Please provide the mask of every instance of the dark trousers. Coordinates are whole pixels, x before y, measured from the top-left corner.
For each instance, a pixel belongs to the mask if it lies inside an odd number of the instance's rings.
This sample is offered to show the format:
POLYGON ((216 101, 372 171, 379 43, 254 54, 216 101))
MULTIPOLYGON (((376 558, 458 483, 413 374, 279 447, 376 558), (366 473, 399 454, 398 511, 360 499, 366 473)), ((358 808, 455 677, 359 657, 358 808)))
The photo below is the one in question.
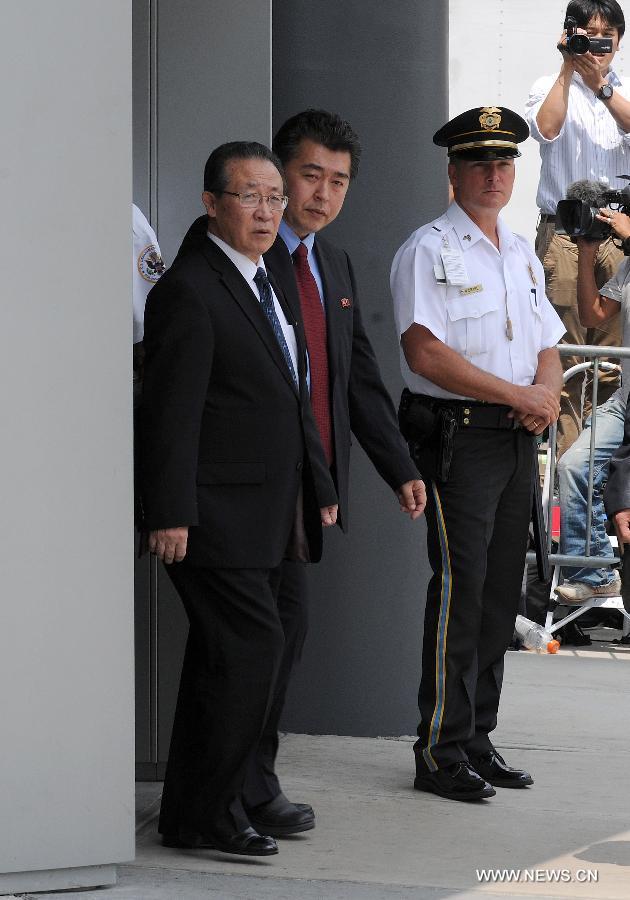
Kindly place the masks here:
POLYGON ((284 635, 284 649, 276 681, 271 705, 262 734, 251 757, 243 790, 243 800, 246 810, 271 800, 282 791, 275 770, 275 762, 278 750, 278 730, 293 667, 301 656, 308 625, 308 602, 306 568, 305 563, 285 561, 280 568, 280 577, 277 592, 277 607, 284 635))
MULTIPOLYGON (((451 471, 447 483, 431 480, 426 511, 428 552, 433 573, 427 592, 419 705, 421 717, 415 751, 418 775, 491 750, 489 734, 496 726, 503 673, 503 656, 512 638, 521 586, 531 510, 534 440, 524 431, 472 429, 457 431, 451 471)), ((432 474, 432 456, 427 450, 416 457, 421 471, 428 480, 432 474)))
POLYGON ((219 828, 232 832, 249 826, 246 808, 273 798, 280 790, 273 768, 277 747, 277 727, 287 688, 294 655, 304 640, 305 618, 295 606, 295 586, 304 577, 301 564, 287 562, 272 570, 247 569, 242 570, 195 567, 185 562, 166 567, 184 605, 189 621, 189 632, 181 677, 162 800, 159 829, 162 834, 201 835, 219 828), (282 600, 279 587, 284 579, 287 583, 282 600))

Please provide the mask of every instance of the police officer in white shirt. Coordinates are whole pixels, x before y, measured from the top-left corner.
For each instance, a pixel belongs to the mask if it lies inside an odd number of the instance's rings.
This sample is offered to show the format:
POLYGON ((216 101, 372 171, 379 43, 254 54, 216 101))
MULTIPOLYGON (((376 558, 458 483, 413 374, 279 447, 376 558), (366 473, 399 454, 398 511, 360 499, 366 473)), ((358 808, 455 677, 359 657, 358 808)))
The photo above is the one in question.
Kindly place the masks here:
POLYGON ((165 267, 155 232, 139 208, 133 203, 133 249, 132 253, 133 289, 133 357, 134 381, 134 406, 139 399, 142 372, 144 324, 144 312, 147 295, 164 271, 165 267))
POLYGON ((433 575, 428 587, 419 700, 421 719, 415 746, 416 788, 456 800, 475 800, 495 795, 494 786, 523 787, 533 783, 529 773, 509 767, 496 752, 488 735, 496 726, 505 652, 512 637, 522 577, 532 502, 535 439, 558 416, 562 366, 555 346, 564 330, 545 295, 542 267, 525 239, 512 233, 497 216, 512 194, 518 143, 528 136, 527 124, 516 113, 501 107, 474 108, 455 118, 436 133, 433 143, 448 147, 448 172, 455 199, 444 215, 414 232, 396 254, 390 274, 395 316, 402 347, 402 372, 407 386, 401 402, 401 426, 427 485, 428 552, 433 575))
MULTIPOLYGON (((548 296, 565 324, 567 344, 620 345, 620 323, 618 315, 598 327, 584 328, 580 322, 577 306, 577 249, 567 236, 554 234, 557 203, 567 196, 567 189, 574 182, 584 180, 602 183, 604 188, 620 189, 626 184, 617 178, 630 172, 630 81, 617 75, 611 65, 625 29, 624 14, 617 0, 570 0, 565 18, 574 20, 577 33, 584 32, 591 38, 612 40, 611 53, 568 53, 566 29, 558 45, 563 58, 559 74, 539 78, 532 86, 526 108, 526 116, 533 138, 540 144, 541 168, 537 202, 541 213, 536 242, 536 251, 544 266, 548 296)), ((581 379, 573 377, 563 393, 559 426, 558 447, 560 454, 571 445, 581 431, 581 379)), ((613 276, 623 257, 610 239, 601 244, 597 255, 595 271, 597 286, 601 287, 613 276)), ((600 402, 607 399, 617 386, 615 376, 605 375, 601 380, 600 402)), ((578 357, 563 357, 565 369, 583 360, 578 357)))

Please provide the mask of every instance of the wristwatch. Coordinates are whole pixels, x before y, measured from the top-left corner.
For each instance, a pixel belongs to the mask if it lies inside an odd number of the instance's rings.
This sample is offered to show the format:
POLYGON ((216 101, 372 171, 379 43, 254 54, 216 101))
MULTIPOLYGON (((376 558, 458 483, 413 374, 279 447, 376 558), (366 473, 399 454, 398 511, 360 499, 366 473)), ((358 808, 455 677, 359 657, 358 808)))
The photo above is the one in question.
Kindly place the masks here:
POLYGON ((596 95, 598 99, 603 100, 608 100, 612 98, 613 92, 613 88, 609 83, 604 83, 599 90, 596 95))

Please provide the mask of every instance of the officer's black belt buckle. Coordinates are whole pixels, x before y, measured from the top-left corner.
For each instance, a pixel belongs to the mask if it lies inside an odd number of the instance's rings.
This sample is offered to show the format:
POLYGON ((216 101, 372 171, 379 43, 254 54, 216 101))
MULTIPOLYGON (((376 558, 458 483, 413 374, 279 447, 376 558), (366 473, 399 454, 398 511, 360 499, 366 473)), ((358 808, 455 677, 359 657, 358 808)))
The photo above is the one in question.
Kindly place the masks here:
POLYGON ((508 415, 510 411, 510 407, 504 405, 485 403, 474 401, 440 398, 404 391, 401 401, 401 410, 404 406, 407 419, 413 420, 421 417, 420 409, 425 409, 437 415, 446 411, 450 412, 458 428, 464 430, 470 428, 506 430, 513 430, 519 427, 518 421, 508 415))
POLYGON ((453 403, 449 401, 448 405, 452 410, 458 425, 462 429, 472 428, 504 430, 513 430, 519 427, 518 421, 514 418, 509 416, 510 408, 506 406, 495 404, 472 404, 464 402, 453 403))

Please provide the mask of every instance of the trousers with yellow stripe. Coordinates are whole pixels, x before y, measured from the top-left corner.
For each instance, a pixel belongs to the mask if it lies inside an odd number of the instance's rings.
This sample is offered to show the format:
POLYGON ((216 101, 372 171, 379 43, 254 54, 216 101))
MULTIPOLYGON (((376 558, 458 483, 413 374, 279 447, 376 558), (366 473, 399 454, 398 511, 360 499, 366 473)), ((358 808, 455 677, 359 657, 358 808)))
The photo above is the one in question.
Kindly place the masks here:
POLYGON ((522 580, 532 502, 534 438, 522 430, 471 429, 456 432, 453 459, 447 483, 435 480, 434 450, 430 447, 416 453, 416 461, 427 483, 428 502, 426 511, 428 555, 433 574, 428 587, 424 627, 421 682, 419 692, 420 723, 414 748, 418 775, 488 752, 492 747, 489 735, 496 726, 503 675, 504 655, 512 638, 522 580))

